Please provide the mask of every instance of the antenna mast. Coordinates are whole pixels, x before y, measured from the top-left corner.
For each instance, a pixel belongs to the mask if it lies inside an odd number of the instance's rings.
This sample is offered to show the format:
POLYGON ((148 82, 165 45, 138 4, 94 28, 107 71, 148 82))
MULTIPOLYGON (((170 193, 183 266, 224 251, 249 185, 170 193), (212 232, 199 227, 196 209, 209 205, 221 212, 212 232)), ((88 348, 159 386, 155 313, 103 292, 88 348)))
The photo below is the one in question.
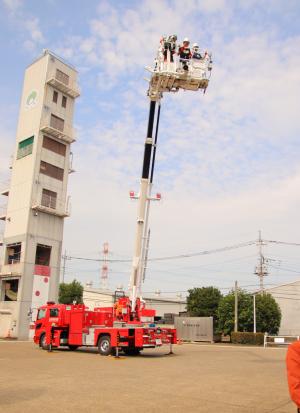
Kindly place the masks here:
POLYGON ((108 289, 108 262, 109 246, 108 242, 105 242, 103 245, 103 251, 102 249, 103 259, 103 263, 101 271, 101 281, 100 283, 101 289, 106 290, 108 289))
POLYGON ((267 262, 263 254, 263 246, 266 245, 263 241, 261 235, 261 231, 259 231, 259 237, 257 242, 259 258, 258 256, 258 265, 256 266, 255 273, 259 278, 260 288, 260 292, 264 292, 264 277, 268 275, 267 262))

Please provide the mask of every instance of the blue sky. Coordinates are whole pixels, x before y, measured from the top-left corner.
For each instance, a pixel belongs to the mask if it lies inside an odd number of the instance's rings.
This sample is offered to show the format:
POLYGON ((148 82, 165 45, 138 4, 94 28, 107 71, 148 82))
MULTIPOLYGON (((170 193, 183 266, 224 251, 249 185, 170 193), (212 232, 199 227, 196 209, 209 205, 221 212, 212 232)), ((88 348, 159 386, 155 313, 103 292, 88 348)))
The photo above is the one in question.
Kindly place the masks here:
MULTIPOLYGON (((260 228, 265 238, 299 241, 300 173, 299 160, 300 32, 299 25, 300 5, 297 0, 242 1, 224 0, 154 1, 45 1, 2 0, 0 7, 0 45, 5 61, 1 66, 0 181, 8 179, 7 164, 13 148, 24 69, 46 47, 76 65, 82 94, 77 102, 75 120, 79 140, 73 145, 75 173, 70 177, 69 192, 72 197, 72 217, 66 221, 64 242, 69 255, 98 257, 103 241, 109 241, 115 258, 132 256, 135 227, 136 205, 128 199, 128 190, 138 188, 141 169, 143 145, 146 131, 148 106, 144 66, 152 63, 161 34, 177 33, 179 38, 188 37, 213 53, 214 65, 211 82, 206 94, 187 92, 163 97, 154 191, 162 192, 163 201, 151 210, 151 256, 158 256, 203 250, 255 239, 260 228)), ((235 279, 247 286, 257 282, 253 274, 257 252, 255 246, 212 256, 179 261, 150 264, 145 290, 182 291, 191 287, 211 284, 223 287, 233 285, 235 279)), ((75 275, 84 282, 90 279, 99 284, 99 265, 69 261, 67 271, 70 281, 75 275)), ((286 261, 281 267, 300 271, 298 248, 268 246, 267 254, 286 261)), ((127 286, 130 264, 111 264, 110 284, 113 289, 118 282, 127 286)), ((272 269, 268 282, 277 283, 294 280, 298 273, 272 269)))

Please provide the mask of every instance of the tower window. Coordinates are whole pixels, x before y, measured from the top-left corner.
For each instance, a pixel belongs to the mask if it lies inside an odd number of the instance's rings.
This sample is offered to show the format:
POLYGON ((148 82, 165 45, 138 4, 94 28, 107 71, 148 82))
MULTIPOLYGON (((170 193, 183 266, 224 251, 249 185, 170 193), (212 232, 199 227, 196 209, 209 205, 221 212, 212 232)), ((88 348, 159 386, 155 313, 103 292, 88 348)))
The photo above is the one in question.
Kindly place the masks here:
POLYGON ((58 180, 63 181, 64 171, 64 169, 57 167, 44 161, 41 161, 40 168, 40 173, 41 173, 50 177, 54 178, 58 180))
POLYGON ((17 159, 23 158, 24 157, 30 154, 32 154, 33 148, 33 146, 34 136, 32 136, 28 138, 23 140, 18 144, 17 159))
POLYGON ((6 263, 9 264, 15 264, 20 262, 21 254, 21 243, 16 243, 14 244, 8 244, 6 248, 6 263))
POLYGON ((46 207, 55 209, 56 208, 57 194, 58 193, 45 189, 43 189, 42 193, 42 197, 41 204, 46 207))
POLYGON ((64 120, 61 118, 52 114, 51 113, 50 126, 57 130, 62 131, 64 130, 64 120))
POLYGON ((62 107, 65 108, 66 108, 67 104, 67 97, 66 96, 62 96, 62 107))
POLYGON ((69 83, 69 76, 63 72, 58 69, 56 69, 56 79, 61 82, 65 84, 66 85, 70 84, 69 83))
POLYGON ((37 244, 36 250, 35 263, 37 265, 49 266, 50 265, 51 247, 51 246, 44 245, 40 244, 37 244))
POLYGON ((1 299, 4 301, 17 301, 17 299, 19 280, 17 279, 13 279, 9 280, 3 280, 2 283, 2 295, 1 299))
POLYGON ((47 149, 60 155, 65 156, 66 154, 66 145, 63 144, 49 137, 45 136, 43 138, 43 147, 47 149))
POLYGON ((57 103, 58 99, 58 92, 54 90, 53 93, 53 102, 56 103, 57 103))

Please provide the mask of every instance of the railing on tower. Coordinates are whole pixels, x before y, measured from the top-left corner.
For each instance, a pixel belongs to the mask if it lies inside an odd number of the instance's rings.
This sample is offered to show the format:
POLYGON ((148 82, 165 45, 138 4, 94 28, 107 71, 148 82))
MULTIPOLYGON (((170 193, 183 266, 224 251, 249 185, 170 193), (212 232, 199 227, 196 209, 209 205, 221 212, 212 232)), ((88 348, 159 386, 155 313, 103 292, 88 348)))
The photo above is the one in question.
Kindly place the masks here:
POLYGON ((51 267, 48 265, 35 264, 34 269, 34 274, 37 275, 46 276, 50 276, 51 274, 51 267))
POLYGON ((49 74, 48 78, 47 79, 47 83, 51 84, 53 86, 57 89, 73 98, 77 98, 80 94, 80 90, 76 80, 73 79, 68 75, 60 70, 56 68, 53 68, 49 74))
POLYGON ((44 105, 44 109, 41 121, 41 131, 45 133, 68 143, 72 143, 76 140, 75 135, 75 131, 71 123, 51 112, 50 107, 44 105))
POLYGON ((67 197, 67 199, 62 199, 43 193, 40 198, 36 199, 33 203, 32 208, 35 212, 35 213, 42 212, 62 217, 69 217, 71 213, 71 205, 70 196, 67 197))

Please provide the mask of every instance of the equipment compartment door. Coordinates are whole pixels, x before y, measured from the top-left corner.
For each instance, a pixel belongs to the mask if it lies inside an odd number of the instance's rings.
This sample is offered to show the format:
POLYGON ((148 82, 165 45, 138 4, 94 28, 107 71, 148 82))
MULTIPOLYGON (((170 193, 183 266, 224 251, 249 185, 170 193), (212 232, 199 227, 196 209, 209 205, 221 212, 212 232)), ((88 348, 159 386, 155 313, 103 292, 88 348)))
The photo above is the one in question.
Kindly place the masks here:
POLYGON ((72 312, 70 315, 70 319, 69 338, 69 344, 80 345, 82 345, 82 340, 83 320, 83 312, 72 312))

